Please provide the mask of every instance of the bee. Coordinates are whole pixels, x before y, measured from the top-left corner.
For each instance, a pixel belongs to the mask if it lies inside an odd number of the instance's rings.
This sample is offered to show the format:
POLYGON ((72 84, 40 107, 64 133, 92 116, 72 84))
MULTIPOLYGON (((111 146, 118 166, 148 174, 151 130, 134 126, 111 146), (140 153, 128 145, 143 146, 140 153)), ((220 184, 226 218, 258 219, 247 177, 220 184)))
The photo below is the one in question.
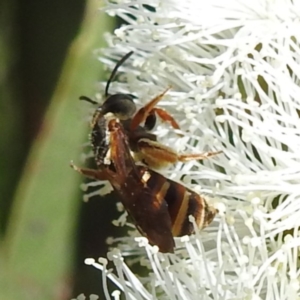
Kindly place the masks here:
MULTIPOLYGON (((200 153, 182 154, 178 153, 172 148, 162 144, 157 141, 157 136, 150 132, 156 125, 157 115, 165 122, 167 122, 175 129, 180 129, 179 125, 173 117, 165 110, 156 106, 163 98, 169 89, 168 88, 160 94, 155 97, 137 111, 134 101, 134 97, 130 94, 124 94, 118 93, 109 95, 109 87, 116 75, 119 67, 133 54, 133 50, 124 56, 118 61, 111 74, 107 82, 105 90, 105 101, 100 105, 96 109, 91 122, 92 131, 91 134, 91 141, 97 166, 102 169, 103 164, 109 164, 109 140, 107 136, 107 123, 112 115, 120 121, 128 138, 129 147, 135 160, 143 163, 153 169, 159 169, 175 163, 179 161, 183 162, 191 160, 201 160, 221 153, 221 151, 200 153)), ((80 99, 96 104, 99 104, 86 96, 81 96, 80 99)))
POLYGON ((217 210, 208 204, 204 198, 190 189, 179 183, 171 180, 158 173, 147 166, 141 165, 137 165, 130 152, 130 144, 128 135, 124 127, 122 122, 115 118, 113 118, 107 122, 107 128, 109 139, 111 162, 109 166, 102 166, 96 169, 81 168, 71 164, 72 168, 87 177, 97 180, 108 180, 119 197, 125 208, 134 221, 139 232, 147 238, 150 244, 158 246, 160 252, 167 253, 173 253, 175 246, 174 237, 193 234, 194 230, 193 226, 189 219, 189 215, 193 215, 200 230, 209 225, 215 217, 217 210))

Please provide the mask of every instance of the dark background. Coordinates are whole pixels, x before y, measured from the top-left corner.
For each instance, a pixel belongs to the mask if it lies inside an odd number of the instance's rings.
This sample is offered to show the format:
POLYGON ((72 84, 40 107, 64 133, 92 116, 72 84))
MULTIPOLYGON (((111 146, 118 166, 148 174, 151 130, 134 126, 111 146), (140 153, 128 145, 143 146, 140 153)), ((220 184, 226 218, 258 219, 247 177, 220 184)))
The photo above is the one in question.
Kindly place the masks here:
POLYGON ((71 1, 63 0, 29 1, 6 1, 1 4, 1 28, 3 40, 6 45, 4 50, 8 58, 3 64, 7 64, 2 79, 1 98, 2 124, 6 127, 1 130, 1 138, 2 164, 10 165, 9 172, 1 173, 1 184, 0 189, 1 199, 1 232, 3 233, 8 216, 4 211, 8 211, 17 184, 31 145, 38 133, 46 109, 53 93, 61 71, 68 47, 78 32, 83 15, 85 2, 76 0, 71 1), (10 115, 3 115, 5 113, 10 115))
MULTIPOLYGON (((65 0, 23 1, 10 1, 6 0, 0 4, 1 39, 0 60, 1 67, 0 74, 0 129, 0 150, 1 154, 0 163, 0 227, 1 239, 5 238, 8 222, 12 208, 13 201, 24 167, 33 144, 39 133, 44 117, 58 81, 70 44, 78 34, 86 3, 78 0, 69 1, 65 0)), ((63 284, 65 293, 60 293, 55 299, 69 299, 82 293, 86 294, 98 294, 102 300, 101 273, 83 262, 86 257, 94 257, 105 256, 107 249, 105 243, 105 237, 113 234, 113 228, 111 222, 115 208, 115 202, 110 199, 100 200, 95 197, 87 203, 81 203, 75 230, 74 243, 74 262, 68 277, 63 284), (105 204, 105 210, 103 210, 103 200, 105 204), (109 224, 104 228, 101 224, 109 224)), ((45 295, 44 299, 53 299, 53 296, 45 295)), ((73 201, 81 201, 82 195, 78 194, 78 199, 73 201)))

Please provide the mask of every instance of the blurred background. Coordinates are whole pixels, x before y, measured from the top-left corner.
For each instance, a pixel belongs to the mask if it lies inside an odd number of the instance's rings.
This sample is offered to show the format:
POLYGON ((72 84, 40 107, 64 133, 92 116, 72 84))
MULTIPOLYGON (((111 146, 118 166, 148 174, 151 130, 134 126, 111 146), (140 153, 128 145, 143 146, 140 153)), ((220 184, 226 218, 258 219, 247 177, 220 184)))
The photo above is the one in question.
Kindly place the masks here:
POLYGON ((80 166, 84 163, 80 158, 82 153, 90 151, 84 145, 88 140, 88 132, 87 113, 91 108, 88 103, 77 101, 80 95, 92 96, 97 92, 96 83, 100 80, 105 80, 101 63, 97 61, 94 50, 105 46, 103 32, 112 31, 115 25, 114 20, 101 13, 98 9, 104 4, 100 1, 58 0, 33 1, 5 0, 0 2, 0 66, 0 237, 0 299, 12 300, 19 299, 69 299, 83 293, 87 296, 91 294, 98 294, 103 299, 101 284, 101 272, 84 264, 84 258, 104 256, 107 251, 105 240, 107 236, 113 235, 115 230, 111 224, 115 210, 115 201, 94 197, 87 203, 83 203, 80 185, 85 179, 68 167, 72 159, 80 166))

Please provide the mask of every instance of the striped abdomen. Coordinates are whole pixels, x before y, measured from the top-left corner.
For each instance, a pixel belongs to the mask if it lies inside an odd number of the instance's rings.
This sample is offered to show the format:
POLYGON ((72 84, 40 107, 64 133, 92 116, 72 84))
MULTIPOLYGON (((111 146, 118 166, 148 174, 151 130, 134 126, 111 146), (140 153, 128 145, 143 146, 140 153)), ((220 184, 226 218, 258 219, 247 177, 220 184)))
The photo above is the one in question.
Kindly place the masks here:
POLYGON ((160 198, 163 198, 168 205, 168 209, 172 225, 172 232, 173 236, 178 236, 189 235, 193 233, 194 229, 192 224, 189 220, 190 214, 194 217, 199 229, 201 229, 209 225, 212 221, 217 212, 217 210, 213 207, 208 205, 205 199, 198 194, 179 183, 166 178, 160 174, 150 169, 139 166, 139 168, 143 175, 143 179, 154 195, 160 198))

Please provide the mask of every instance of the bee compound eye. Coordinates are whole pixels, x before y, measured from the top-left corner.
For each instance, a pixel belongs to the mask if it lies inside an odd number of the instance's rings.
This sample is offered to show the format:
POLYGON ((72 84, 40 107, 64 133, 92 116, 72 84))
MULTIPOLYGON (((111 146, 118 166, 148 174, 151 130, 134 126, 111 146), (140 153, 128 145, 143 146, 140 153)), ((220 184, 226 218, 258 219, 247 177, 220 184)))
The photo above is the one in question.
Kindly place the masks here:
POLYGON ((111 113, 112 113, 121 119, 127 119, 131 117, 132 117, 136 110, 136 106, 133 100, 133 96, 129 94, 115 94, 108 97, 101 107, 102 114, 111 113))
POLYGON ((150 131, 155 127, 156 123, 156 118, 157 120, 155 113, 151 113, 153 114, 149 114, 146 119, 145 121, 144 128, 149 131, 150 131))

